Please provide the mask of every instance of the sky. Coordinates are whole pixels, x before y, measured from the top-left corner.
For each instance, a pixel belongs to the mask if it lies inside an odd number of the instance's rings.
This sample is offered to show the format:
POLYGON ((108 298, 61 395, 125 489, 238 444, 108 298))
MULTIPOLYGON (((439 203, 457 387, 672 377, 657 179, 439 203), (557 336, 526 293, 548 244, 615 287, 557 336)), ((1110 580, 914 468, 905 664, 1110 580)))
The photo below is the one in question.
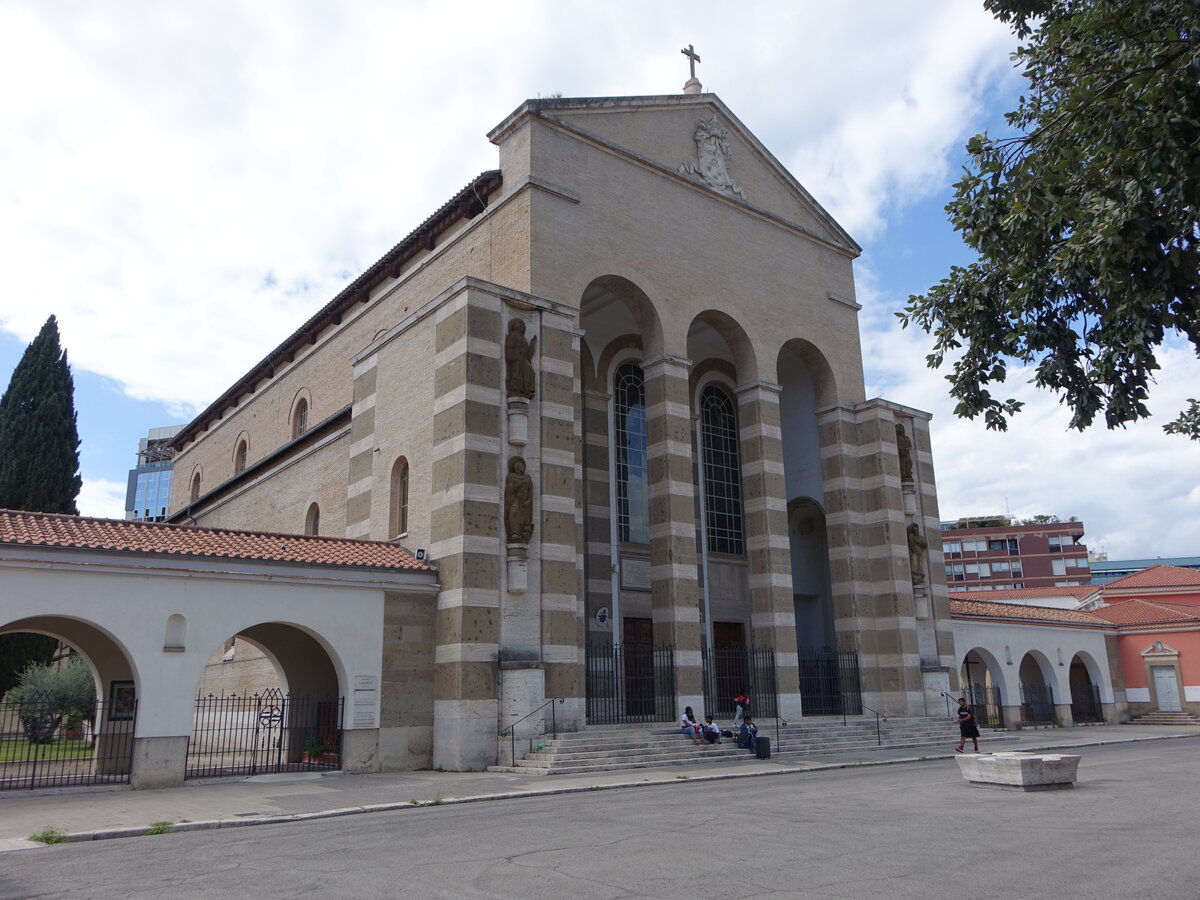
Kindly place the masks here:
POLYGON ((920 331, 901 330, 894 313, 971 256, 947 222, 944 208, 962 168, 966 138, 985 129, 1000 130, 1023 85, 1009 58, 1016 40, 974 0, 768 1, 742 5, 521 0, 506 3, 258 1, 0 2, 0 235, 0 385, 49 314, 56 314, 74 372, 81 439, 82 514, 120 518, 137 442, 152 426, 185 423, 480 171, 498 164, 486 133, 527 98, 678 93, 689 72, 680 48, 694 44, 704 90, 715 92, 865 249, 855 266, 868 396, 879 396, 932 412, 933 450, 942 519, 988 514, 1078 516, 1089 547, 1117 559, 1200 555, 1200 443, 1161 432, 1200 383, 1200 361, 1182 340, 1169 342, 1151 399, 1152 419, 1120 430, 1069 431, 1065 409, 1016 369, 1002 393, 1028 403, 1004 434, 955 417, 943 375, 924 365, 932 341, 920 331))

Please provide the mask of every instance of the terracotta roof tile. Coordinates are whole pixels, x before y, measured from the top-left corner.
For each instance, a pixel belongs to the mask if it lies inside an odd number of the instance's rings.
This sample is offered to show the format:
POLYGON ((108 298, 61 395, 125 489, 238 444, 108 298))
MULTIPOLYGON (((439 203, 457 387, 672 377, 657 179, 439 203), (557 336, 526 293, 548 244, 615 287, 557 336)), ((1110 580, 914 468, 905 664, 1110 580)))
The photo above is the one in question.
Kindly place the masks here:
POLYGON ((974 600, 962 600, 953 598, 949 601, 952 615, 1044 621, 1102 626, 1110 626, 1110 622, 1091 613, 1059 608, 974 600))
POLYGON ((313 565, 398 570, 429 573, 435 571, 394 543, 292 534, 232 530, 18 511, 0 510, 0 545, 41 546, 113 551, 117 552, 270 561, 313 565))
POLYGON ((992 596, 1002 597, 1008 600, 1033 599, 1066 596, 1071 596, 1081 600, 1100 590, 1100 585, 1082 584, 1078 585, 1031 588, 1023 588, 1008 590, 972 591, 957 590, 951 585, 949 592, 951 597, 963 599, 979 599, 992 596))
POLYGON ((1134 599, 1119 602, 1091 610, 1091 614, 1120 625, 1144 625, 1189 622, 1200 622, 1200 609, 1190 605, 1165 603, 1134 599))
POLYGON ((1184 586, 1194 586, 1200 589, 1200 571, 1182 567, 1158 564, 1104 584, 1105 590, 1114 589, 1140 587, 1184 586))

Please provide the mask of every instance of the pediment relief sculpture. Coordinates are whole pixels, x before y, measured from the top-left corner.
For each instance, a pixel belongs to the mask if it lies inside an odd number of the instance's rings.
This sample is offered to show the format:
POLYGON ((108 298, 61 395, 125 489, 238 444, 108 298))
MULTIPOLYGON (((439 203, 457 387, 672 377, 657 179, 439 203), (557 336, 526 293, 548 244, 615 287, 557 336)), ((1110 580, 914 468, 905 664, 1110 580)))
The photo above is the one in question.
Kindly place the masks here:
POLYGON ((715 113, 709 121, 702 120, 697 126, 694 136, 697 147, 697 163, 684 163, 678 170, 680 174, 698 178, 710 187, 728 196, 746 199, 744 191, 732 178, 729 172, 729 163, 731 156, 729 141, 729 133, 722 127, 715 113))

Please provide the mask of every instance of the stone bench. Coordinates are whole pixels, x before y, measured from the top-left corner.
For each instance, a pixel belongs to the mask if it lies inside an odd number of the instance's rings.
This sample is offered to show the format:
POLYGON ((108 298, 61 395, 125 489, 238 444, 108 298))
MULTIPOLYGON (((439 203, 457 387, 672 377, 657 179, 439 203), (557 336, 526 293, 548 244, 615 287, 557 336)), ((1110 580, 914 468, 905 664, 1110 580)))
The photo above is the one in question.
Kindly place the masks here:
POLYGON ((1000 752, 989 754, 969 754, 958 756, 957 761, 964 780, 973 786, 1025 791, 1051 790, 1072 788, 1076 780, 1080 756, 1061 754, 1040 754, 1017 752, 1000 752))

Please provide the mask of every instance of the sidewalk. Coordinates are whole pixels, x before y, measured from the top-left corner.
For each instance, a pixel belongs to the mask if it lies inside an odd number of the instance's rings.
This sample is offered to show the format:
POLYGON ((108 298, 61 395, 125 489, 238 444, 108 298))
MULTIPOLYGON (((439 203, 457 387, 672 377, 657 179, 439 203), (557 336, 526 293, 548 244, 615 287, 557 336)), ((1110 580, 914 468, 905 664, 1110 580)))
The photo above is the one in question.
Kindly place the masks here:
MULTIPOLYGON (((0 851, 43 847, 26 839, 35 831, 48 826, 64 831, 72 841, 142 835, 152 823, 172 823, 171 831, 240 827, 410 808, 417 806, 483 801, 727 778, 755 777, 953 757, 954 734, 948 725, 945 752, 916 748, 819 754, 785 762, 743 760, 582 775, 543 776, 494 773, 456 773, 425 771, 364 775, 333 773, 295 773, 213 781, 169 789, 134 791, 127 788, 0 795, 0 851)), ((998 750, 1068 750, 1113 743, 1197 737, 1195 729, 1159 726, 1105 725, 1016 732, 1017 740, 997 745, 998 750)), ((982 750, 987 751, 987 733, 981 739, 982 750)))

